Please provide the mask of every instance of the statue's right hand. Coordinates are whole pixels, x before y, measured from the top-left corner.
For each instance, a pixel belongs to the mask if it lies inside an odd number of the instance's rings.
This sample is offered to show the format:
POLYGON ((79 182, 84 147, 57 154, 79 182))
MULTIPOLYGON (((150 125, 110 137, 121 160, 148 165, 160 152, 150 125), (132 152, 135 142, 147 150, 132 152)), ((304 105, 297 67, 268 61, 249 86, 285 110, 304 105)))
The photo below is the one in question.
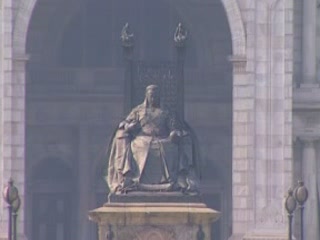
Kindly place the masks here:
POLYGON ((132 121, 132 122, 125 124, 124 128, 125 128, 126 131, 131 131, 135 130, 138 126, 138 122, 136 121, 132 121))
POLYGON ((119 129, 124 129, 125 127, 126 122, 124 121, 122 121, 119 125, 119 129))

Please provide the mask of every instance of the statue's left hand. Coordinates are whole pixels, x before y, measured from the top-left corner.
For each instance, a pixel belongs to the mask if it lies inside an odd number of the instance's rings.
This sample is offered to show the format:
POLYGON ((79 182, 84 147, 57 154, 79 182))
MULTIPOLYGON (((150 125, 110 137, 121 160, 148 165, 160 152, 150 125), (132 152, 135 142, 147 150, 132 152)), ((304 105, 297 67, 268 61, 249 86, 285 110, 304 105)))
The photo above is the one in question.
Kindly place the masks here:
POLYGON ((178 143, 180 140, 180 136, 179 131, 171 131, 170 135, 169 136, 170 141, 174 143, 178 143))
POLYGON ((119 125, 118 129, 119 128, 120 129, 124 129, 126 122, 127 121, 122 121, 119 125))
POLYGON ((125 130, 129 132, 132 131, 137 130, 139 127, 139 123, 137 121, 133 121, 131 122, 126 124, 125 126, 125 130))

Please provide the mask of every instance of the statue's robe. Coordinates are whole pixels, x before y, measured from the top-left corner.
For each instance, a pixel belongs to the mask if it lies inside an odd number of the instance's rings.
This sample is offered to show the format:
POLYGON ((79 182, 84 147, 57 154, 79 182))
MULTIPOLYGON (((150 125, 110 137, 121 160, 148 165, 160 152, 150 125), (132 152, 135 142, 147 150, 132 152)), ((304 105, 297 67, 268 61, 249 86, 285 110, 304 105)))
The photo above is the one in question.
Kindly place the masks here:
POLYGON ((184 175, 188 172, 188 168, 192 165, 192 145, 190 136, 182 137, 180 143, 173 143, 168 136, 175 131, 181 133, 184 131, 180 129, 179 121, 167 111, 157 108, 151 108, 146 106, 146 104, 141 104, 132 110, 128 117, 125 119, 126 124, 135 124, 135 128, 129 132, 123 129, 118 130, 113 138, 110 153, 107 181, 111 192, 124 191, 134 188, 145 190, 170 190, 174 185, 178 184, 178 178, 184 175))

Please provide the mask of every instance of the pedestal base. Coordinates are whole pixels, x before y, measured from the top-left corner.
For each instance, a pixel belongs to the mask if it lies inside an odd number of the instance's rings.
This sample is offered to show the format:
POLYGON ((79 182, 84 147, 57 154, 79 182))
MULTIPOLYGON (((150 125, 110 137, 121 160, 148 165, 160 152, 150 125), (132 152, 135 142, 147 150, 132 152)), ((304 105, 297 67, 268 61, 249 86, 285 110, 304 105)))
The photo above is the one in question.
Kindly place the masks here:
POLYGON ((288 240, 288 238, 287 234, 283 233, 256 233, 252 234, 246 234, 243 239, 244 240, 288 240))
POLYGON ((108 197, 108 202, 111 203, 141 203, 139 202, 148 203, 202 203, 201 195, 197 194, 198 193, 190 194, 186 194, 179 192, 130 192, 132 193, 124 194, 110 194, 108 197))
MULTIPOLYGON (((4 234, 0 233, 0 240, 8 240, 8 237, 7 233, 2 233, 4 234)), ((17 237, 17 239, 22 240, 27 240, 27 238, 25 234, 18 234, 17 237)))
POLYGON ((89 219, 99 224, 99 240, 180 240, 211 239, 211 224, 219 218, 220 213, 212 209, 206 207, 206 205, 201 203, 109 203, 102 207, 89 212, 89 219))

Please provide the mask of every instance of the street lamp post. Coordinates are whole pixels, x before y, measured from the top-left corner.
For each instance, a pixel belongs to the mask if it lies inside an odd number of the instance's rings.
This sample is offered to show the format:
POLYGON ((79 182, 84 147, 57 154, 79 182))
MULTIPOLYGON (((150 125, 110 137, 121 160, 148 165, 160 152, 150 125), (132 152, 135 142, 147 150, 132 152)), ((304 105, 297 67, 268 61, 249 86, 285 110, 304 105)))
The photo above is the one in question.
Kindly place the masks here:
POLYGON ((292 240, 292 226, 293 212, 295 211, 296 207, 297 204, 295 199, 293 195, 293 190, 290 188, 288 191, 288 196, 286 198, 285 203, 285 207, 287 211, 288 215, 289 224, 288 235, 288 240, 292 240))
POLYGON ((288 190, 288 194, 285 200, 285 208, 288 214, 289 223, 288 232, 289 237, 287 239, 292 240, 292 226, 293 214, 296 209, 297 204, 299 205, 300 213, 301 214, 300 233, 301 233, 300 240, 304 240, 303 227, 303 217, 304 205, 308 198, 308 191, 306 187, 304 186, 304 182, 302 181, 298 181, 298 186, 293 189, 295 190, 290 189, 288 190))
POLYGON ((20 207, 21 203, 20 197, 18 195, 18 197, 14 202, 13 200, 12 206, 12 210, 13 214, 12 212, 13 220, 13 240, 17 240, 17 221, 18 211, 20 207))
MULTIPOLYGON (((11 177, 9 181, 8 180, 8 185, 4 188, 3 193, 3 197, 6 202, 8 205, 8 213, 9 211, 8 220, 8 240, 12 240, 13 235, 17 236, 16 235, 16 233, 14 235, 12 232, 12 226, 13 220, 12 222, 13 213, 13 209, 19 209, 20 205, 20 200, 18 190, 14 185, 14 183, 11 177), (18 207, 16 207, 17 205, 17 201, 19 202, 18 207)), ((14 230, 16 231, 16 224, 14 224, 14 230)))
POLYGON ((304 186, 304 182, 302 181, 298 181, 298 186, 295 188, 294 193, 294 197, 297 202, 298 202, 300 211, 301 223, 300 221, 301 240, 304 240, 303 222, 303 219, 304 205, 308 198, 308 191, 306 187, 304 186))

